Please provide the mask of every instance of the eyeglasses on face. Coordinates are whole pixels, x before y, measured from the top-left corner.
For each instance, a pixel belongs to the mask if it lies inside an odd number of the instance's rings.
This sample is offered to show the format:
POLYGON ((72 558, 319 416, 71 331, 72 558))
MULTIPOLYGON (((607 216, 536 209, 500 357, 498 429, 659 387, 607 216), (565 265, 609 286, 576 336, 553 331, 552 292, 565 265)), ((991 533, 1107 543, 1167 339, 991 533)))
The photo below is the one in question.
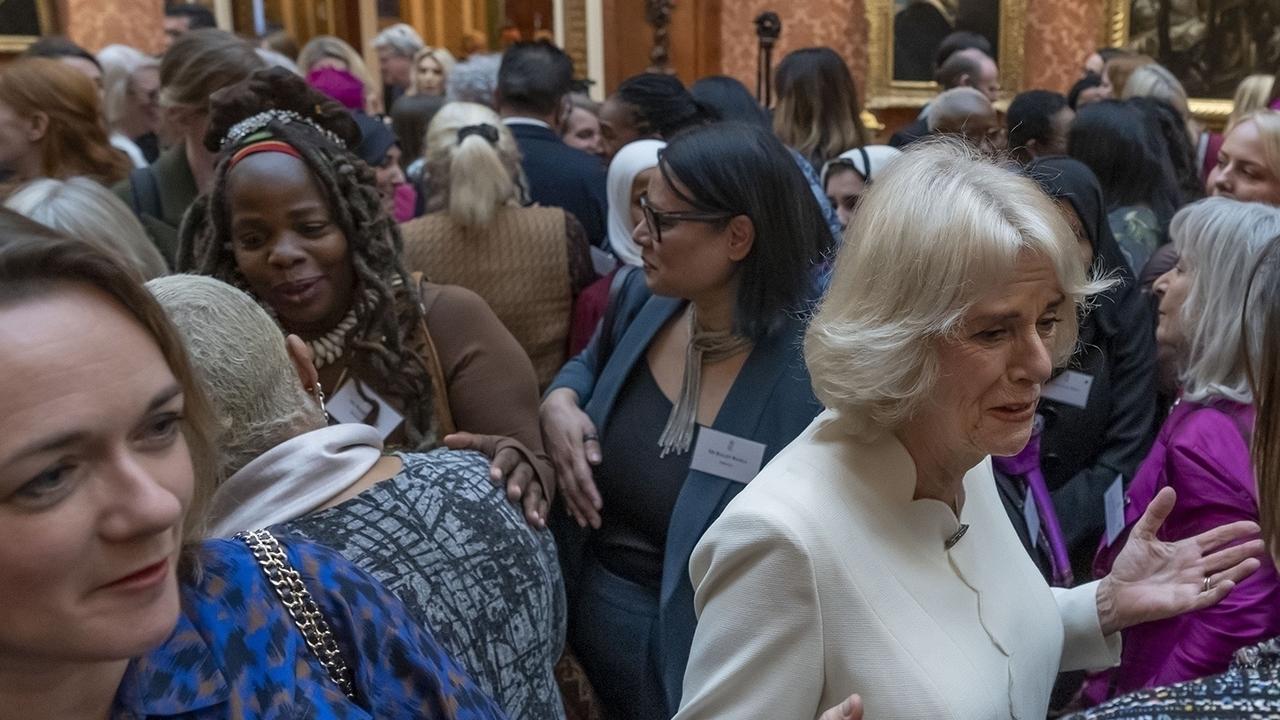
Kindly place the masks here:
POLYGON ((662 229, 671 230, 680 222, 716 223, 724 221, 734 217, 736 213, 721 211, 716 212, 698 211, 686 211, 666 212, 655 209, 650 203, 647 195, 641 195, 640 204, 647 227, 655 242, 662 243, 662 229))

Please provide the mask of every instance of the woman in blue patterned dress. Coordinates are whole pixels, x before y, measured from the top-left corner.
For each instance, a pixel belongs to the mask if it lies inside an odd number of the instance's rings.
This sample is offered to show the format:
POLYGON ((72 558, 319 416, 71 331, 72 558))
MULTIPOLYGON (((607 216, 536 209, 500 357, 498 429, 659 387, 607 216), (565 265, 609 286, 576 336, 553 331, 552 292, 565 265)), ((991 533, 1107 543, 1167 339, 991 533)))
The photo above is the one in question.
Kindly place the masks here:
POLYGON ((501 718, 501 712, 385 589, 333 552, 304 542, 284 542, 283 550, 332 634, 319 644, 305 638, 245 541, 185 542, 203 512, 195 474, 213 467, 210 413, 176 335, 163 312, 123 266, 92 248, 6 212, 0 214, 0 394, 6 401, 0 417, 0 714, 0 718, 310 718, 501 718))

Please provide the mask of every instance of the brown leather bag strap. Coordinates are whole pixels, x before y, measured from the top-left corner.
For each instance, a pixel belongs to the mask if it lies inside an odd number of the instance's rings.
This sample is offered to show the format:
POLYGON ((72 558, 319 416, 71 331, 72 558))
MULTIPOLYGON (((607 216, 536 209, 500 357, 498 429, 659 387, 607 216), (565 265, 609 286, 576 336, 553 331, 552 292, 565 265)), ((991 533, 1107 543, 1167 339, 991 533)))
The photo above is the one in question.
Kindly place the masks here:
POLYGON ((434 411, 441 440, 446 435, 456 432, 457 428, 452 415, 449 399, 447 382, 437 349, 425 320, 426 311, 421 299, 426 281, 421 272, 412 272, 412 279, 418 285, 420 296, 419 306, 420 312, 420 345, 417 350, 424 363, 432 381, 434 411))

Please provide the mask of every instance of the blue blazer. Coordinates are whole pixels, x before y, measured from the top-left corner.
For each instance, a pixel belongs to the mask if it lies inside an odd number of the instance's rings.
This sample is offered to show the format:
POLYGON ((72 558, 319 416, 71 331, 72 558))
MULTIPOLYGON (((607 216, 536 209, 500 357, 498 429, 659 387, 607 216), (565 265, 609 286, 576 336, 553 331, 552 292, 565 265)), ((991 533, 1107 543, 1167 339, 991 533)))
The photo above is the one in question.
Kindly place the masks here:
POLYGON ((566 145, 556 133, 544 127, 518 123, 508 125, 520 149, 522 170, 528 182, 530 200, 544 206, 559 207, 573 214, 582 225, 592 245, 604 247, 607 243, 606 169, 599 158, 566 145))
MULTIPOLYGON (((757 342, 729 392, 711 428, 765 444, 765 463, 797 437, 822 409, 813 394, 801 347, 804 323, 799 317, 788 317, 769 337, 757 342)), ((665 546, 663 575, 660 589, 658 667, 671 716, 678 710, 684 674, 697 621, 688 569, 689 558, 701 536, 745 485, 700 471, 690 470, 672 513, 665 546)), ((601 434, 607 426, 615 400, 637 362, 643 362, 647 348, 662 327, 685 306, 686 300, 651 295, 637 270, 619 292, 613 328, 601 328, 583 352, 569 361, 553 381, 551 388, 574 388, 581 404, 601 434), (610 331, 614 339, 609 357, 601 358, 601 334, 610 331)), ((580 554, 573 551, 586 539, 584 534, 566 541, 565 567, 566 581, 572 604, 580 554)))

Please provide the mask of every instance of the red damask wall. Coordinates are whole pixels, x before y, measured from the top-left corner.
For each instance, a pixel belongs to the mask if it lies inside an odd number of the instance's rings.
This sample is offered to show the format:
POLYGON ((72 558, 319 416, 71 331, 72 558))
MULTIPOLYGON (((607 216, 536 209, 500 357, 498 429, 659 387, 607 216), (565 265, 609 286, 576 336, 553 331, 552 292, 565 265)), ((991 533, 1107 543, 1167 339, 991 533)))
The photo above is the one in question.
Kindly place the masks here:
POLYGON ((867 67, 865 14, 862 0, 737 0, 724 3, 721 16, 722 64, 724 74, 736 77, 754 91, 757 71, 757 43, 754 20, 759 13, 768 10, 776 11, 782 20, 783 28, 779 44, 774 50, 774 67, 789 50, 813 46, 830 46, 845 58, 860 86, 867 67))
MULTIPOLYGON (((754 89, 757 64, 757 47, 753 20, 763 10, 775 10, 783 21, 783 34, 774 55, 774 64, 791 49, 816 45, 829 45, 844 57, 862 88, 867 66, 865 9, 862 0, 743 0, 724 3, 721 17, 722 61, 725 74, 732 75, 754 89)), ((1094 47, 1102 24, 1105 0, 1027 0, 1023 89, 1044 88, 1066 91, 1077 77, 1082 60, 1094 47)))
POLYGON ((127 44, 148 52, 159 52, 161 48, 164 0, 58 0, 57 10, 60 26, 63 34, 92 52, 96 52, 107 45, 115 43, 127 44))
POLYGON ((1024 89, 1041 88, 1066 92, 1078 78, 1084 59, 1095 49, 1104 17, 1104 0, 1028 0, 1024 68, 1024 89))

